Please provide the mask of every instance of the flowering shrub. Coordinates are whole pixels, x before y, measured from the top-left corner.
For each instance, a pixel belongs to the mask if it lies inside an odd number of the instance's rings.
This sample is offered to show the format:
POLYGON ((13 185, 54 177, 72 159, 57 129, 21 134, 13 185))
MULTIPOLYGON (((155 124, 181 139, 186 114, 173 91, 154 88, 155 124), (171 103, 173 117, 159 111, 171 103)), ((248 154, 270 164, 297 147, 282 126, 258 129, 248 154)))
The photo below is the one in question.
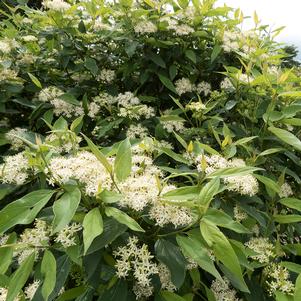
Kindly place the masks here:
POLYGON ((207 300, 211 301, 258 300, 301 301, 301 267, 298 263, 301 250, 300 150, 301 92, 298 70, 280 68, 286 54, 273 39, 280 31, 261 25, 255 13, 253 30, 244 31, 239 28, 244 18, 242 12, 225 6, 219 8, 214 0, 192 1, 141 1, 121 0, 116 3, 105 3, 101 0, 81 1, 43 0, 41 9, 31 9, 23 3, 2 13, 0 41, 0 147, 0 300, 67 300, 130 301, 134 300, 181 301, 207 300))

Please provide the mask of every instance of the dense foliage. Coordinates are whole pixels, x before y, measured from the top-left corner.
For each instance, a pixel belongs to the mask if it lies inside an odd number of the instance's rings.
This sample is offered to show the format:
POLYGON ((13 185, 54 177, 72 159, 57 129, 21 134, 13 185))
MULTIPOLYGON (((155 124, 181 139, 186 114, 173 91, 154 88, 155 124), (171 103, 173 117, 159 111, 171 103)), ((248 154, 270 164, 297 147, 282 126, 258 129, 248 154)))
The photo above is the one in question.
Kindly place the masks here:
POLYGON ((262 300, 301 301, 301 267, 298 263, 301 254, 300 137, 301 91, 298 70, 286 68, 287 54, 273 39, 280 31, 261 24, 254 13, 254 29, 242 31, 243 12, 224 6, 219 8, 214 0, 142 1, 121 0, 114 3, 105 3, 101 0, 81 1, 45 0, 40 10, 31 8, 24 3, 2 11, 0 41, 0 151, 0 301, 26 300, 129 301, 133 300, 182 301, 208 300, 213 301, 262 300))

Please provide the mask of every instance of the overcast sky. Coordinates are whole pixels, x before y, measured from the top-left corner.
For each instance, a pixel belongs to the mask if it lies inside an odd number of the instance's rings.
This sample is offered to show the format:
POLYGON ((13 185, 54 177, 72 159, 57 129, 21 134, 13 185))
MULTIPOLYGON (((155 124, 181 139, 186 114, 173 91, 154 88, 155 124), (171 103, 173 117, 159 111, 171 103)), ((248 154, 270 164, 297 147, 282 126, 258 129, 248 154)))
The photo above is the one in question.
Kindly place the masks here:
MULTIPOLYGON (((278 41, 285 42, 290 44, 294 44, 299 47, 299 52, 301 49, 301 0, 232 0, 218 0, 218 3, 222 5, 225 3, 229 6, 236 8, 240 7, 245 15, 252 16, 255 9, 260 20, 262 20, 262 24, 267 24, 271 25, 275 29, 281 26, 287 26, 277 38, 278 41)), ((299 58, 301 56, 300 51, 299 53, 299 58)))

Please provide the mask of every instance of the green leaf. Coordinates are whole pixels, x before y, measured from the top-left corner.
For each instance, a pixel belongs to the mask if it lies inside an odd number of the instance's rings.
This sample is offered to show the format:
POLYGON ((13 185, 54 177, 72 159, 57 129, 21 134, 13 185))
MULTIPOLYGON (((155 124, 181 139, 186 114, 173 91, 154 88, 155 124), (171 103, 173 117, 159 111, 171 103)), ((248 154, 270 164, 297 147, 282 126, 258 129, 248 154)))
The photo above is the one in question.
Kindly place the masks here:
POLYGON ((234 221, 231 217, 224 212, 220 210, 212 208, 210 208, 203 217, 203 218, 212 223, 218 226, 232 230, 238 233, 251 233, 248 229, 238 222, 234 221))
MULTIPOLYGON (((2 245, 0 249, 0 259, 1 257, 0 264, 0 275, 3 274, 5 274, 10 265, 13 258, 14 248, 11 246, 6 247, 2 245)), ((17 239, 17 237, 16 233, 11 233, 8 238, 5 244, 8 245, 10 245, 16 243, 17 239)))
POLYGON ((62 295, 60 295, 56 301, 66 301, 73 300, 77 297, 83 294, 87 289, 85 286, 81 286, 77 287, 74 288, 70 289, 69 289, 62 293, 62 295))
POLYGON ((293 223, 301 222, 301 215, 295 215, 291 214, 293 215, 274 215, 274 220, 277 222, 282 224, 293 223))
POLYGON ((214 277, 220 279, 218 280, 222 280, 222 278, 219 273, 215 267, 214 263, 210 257, 208 251, 202 242, 194 237, 186 237, 178 235, 177 235, 176 239, 178 244, 180 247, 185 256, 192 259, 197 262, 201 269, 202 269, 213 275, 214 277))
POLYGON ((212 51, 211 56, 211 63, 217 58, 220 53, 222 49, 222 48, 219 44, 215 44, 215 45, 212 51))
POLYGON ((157 65, 163 68, 166 68, 166 65, 164 61, 161 56, 157 54, 151 53, 149 56, 152 61, 157 65))
POLYGON ((97 196, 103 201, 103 202, 108 204, 113 203, 115 203, 121 200, 123 197, 122 195, 113 191, 109 191, 105 189, 97 196))
POLYGON ((294 301, 300 301, 301 299, 301 273, 297 278, 295 284, 294 299, 294 301))
POLYGON ((95 59, 91 58, 86 58, 85 61, 85 67, 95 76, 97 75, 98 69, 97 63, 95 59))
POLYGON ((175 88, 173 84, 170 79, 169 79, 163 75, 162 74, 158 74, 159 78, 163 85, 171 91, 175 93, 177 93, 175 88))
POLYGON ((81 116, 77 118, 72 122, 72 123, 70 127, 71 131, 75 132, 77 134, 79 133, 82 127, 83 123, 83 117, 85 116, 81 116))
POLYGON ((289 295, 285 293, 279 292, 281 291, 277 291, 275 292, 276 300, 277 301, 294 301, 294 297, 291 295, 289 295))
POLYGON ((98 250, 103 248, 113 242, 113 241, 127 230, 127 227, 123 224, 119 223, 119 222, 112 218, 110 218, 104 217, 104 229, 103 233, 99 236, 95 238, 87 252, 86 255, 98 251, 98 250))
POLYGON ((195 52, 192 50, 186 50, 185 52, 185 56, 194 63, 196 64, 197 60, 195 52))
POLYGON ((212 249, 216 258, 224 264, 227 269, 229 269, 236 278, 237 285, 240 290, 244 292, 249 292, 248 288, 244 280, 238 258, 226 236, 212 223, 202 218, 200 226, 201 233, 206 242, 212 249), (227 256, 224 255, 227 254, 227 256))
POLYGON ((170 242, 166 240, 162 239, 158 239, 155 244, 155 251, 157 259, 167 266, 171 274, 171 280, 176 287, 180 288, 184 281, 186 272, 186 262, 185 258, 182 254, 177 246, 170 242))
POLYGON ((60 94, 60 99, 61 99, 66 102, 76 106, 79 106, 80 104, 80 103, 73 94, 69 93, 65 93, 61 95, 60 94))
POLYGON ((39 211, 45 206, 52 196, 56 191, 52 190, 48 190, 40 190, 34 191, 11 203, 4 207, 0 212, 0 234, 3 233, 14 226, 18 224, 26 225, 32 223, 39 211))
POLYGON ((47 301, 50 295, 54 289, 55 288, 56 280, 56 262, 55 258, 52 253, 48 250, 45 250, 41 265, 41 272, 44 278, 43 284, 42 287, 42 294, 43 298, 47 301))
POLYGON ((248 137, 240 139, 233 143, 235 145, 242 145, 247 143, 257 138, 259 136, 251 136, 253 137, 248 137))
POLYGON ((283 261, 279 264, 282 266, 295 273, 300 274, 301 274, 301 265, 299 264, 298 264, 291 262, 283 261))
POLYGON ((36 77, 32 74, 28 72, 28 74, 33 83, 39 88, 42 89, 42 86, 40 82, 37 77, 36 77))
POLYGON ((157 148, 167 155, 176 161, 186 164, 189 164, 189 161, 184 158, 183 156, 178 154, 167 148, 161 147, 159 148, 157 148))
POLYGON ((279 96, 286 97, 301 98, 301 91, 286 91, 288 92, 283 92, 279 94, 279 96))
POLYGON ((88 145, 91 150, 96 157, 102 164, 111 175, 112 172, 112 167, 108 161, 105 156, 98 148, 88 137, 83 134, 82 134, 88 145))
POLYGON ((301 211, 301 200, 294 198, 284 198, 279 201, 279 202, 287 207, 298 210, 299 211, 301 211))
POLYGON ((255 174, 253 175, 268 188, 269 188, 273 191, 277 193, 281 192, 280 191, 280 187, 276 182, 269 178, 261 175, 255 174))
POLYGON ((26 258, 22 263, 20 266, 14 273, 11 277, 9 283, 8 291, 6 299, 6 301, 14 301, 17 296, 22 288, 25 284, 32 271, 34 263, 35 255, 34 251, 33 253, 26 258))
POLYGON ((223 178, 231 176, 242 176, 253 173, 255 171, 262 170, 262 168, 253 167, 249 166, 244 166, 246 167, 234 167, 219 169, 218 170, 213 172, 208 175, 207 174, 207 178, 211 178, 218 177, 223 178))
POLYGON ((171 80, 174 80, 175 76, 176 78, 177 73, 177 69, 176 64, 175 66, 174 64, 170 66, 169 69, 169 76, 171 80))
POLYGON ((172 292, 168 291, 161 291, 160 293, 164 299, 166 301, 187 301, 184 298, 172 292))
POLYGON ((54 202, 53 207, 54 216, 52 233, 55 233, 63 229, 72 219, 79 205, 81 198, 81 193, 79 189, 75 186, 66 186, 66 191, 58 200, 54 202))
POLYGON ((200 190, 198 186, 189 186, 185 187, 181 187, 171 190, 166 193, 162 195, 162 198, 166 200, 191 200, 197 198, 199 194, 200 190))
POLYGON ((121 280, 119 279, 113 286, 108 288, 98 300, 99 301, 126 301, 127 299, 128 291, 127 287, 127 283, 125 280, 121 280))
POLYGON ((297 150, 301 151, 301 141, 294 135, 288 131, 274 127, 269 127, 268 130, 270 131, 281 140, 286 143, 292 146, 297 150))
POLYGON ((202 212, 205 213, 210 205, 211 202, 214 196, 218 193, 220 185, 220 180, 217 176, 216 178, 214 178, 205 185, 202 189, 198 197, 198 202, 199 206, 203 208, 202 212))
POLYGON ((123 181, 130 175, 131 171, 132 164, 131 149, 131 145, 128 138, 121 142, 119 146, 114 164, 114 171, 116 175, 116 178, 121 182, 123 181))
POLYGON ((122 211, 116 208, 112 207, 106 207, 105 210, 105 212, 108 217, 112 217, 118 221, 120 223, 125 225, 129 228, 134 231, 143 232, 145 232, 137 222, 132 218, 122 211))
POLYGON ((87 213, 83 221, 83 235, 84 249, 84 253, 86 253, 91 244, 96 237, 102 234, 103 230, 103 222, 102 217, 98 208, 94 208, 87 213))

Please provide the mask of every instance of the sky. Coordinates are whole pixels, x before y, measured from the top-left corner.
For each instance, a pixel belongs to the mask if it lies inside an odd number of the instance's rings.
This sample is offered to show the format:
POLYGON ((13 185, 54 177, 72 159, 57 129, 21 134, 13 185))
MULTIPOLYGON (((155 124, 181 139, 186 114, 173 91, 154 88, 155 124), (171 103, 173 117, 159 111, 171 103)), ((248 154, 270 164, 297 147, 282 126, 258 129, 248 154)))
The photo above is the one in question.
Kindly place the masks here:
MULTIPOLYGON (((299 60, 301 57, 301 0, 231 0, 218 0, 218 4, 223 5, 225 2, 229 7, 239 8, 243 11, 244 15, 253 16, 253 13, 255 10, 260 20, 262 20, 262 24, 269 25, 275 29, 282 26, 287 26, 282 32, 276 39, 277 41, 298 46, 299 50, 299 60)), ((246 28, 249 22, 246 20, 246 28)))

